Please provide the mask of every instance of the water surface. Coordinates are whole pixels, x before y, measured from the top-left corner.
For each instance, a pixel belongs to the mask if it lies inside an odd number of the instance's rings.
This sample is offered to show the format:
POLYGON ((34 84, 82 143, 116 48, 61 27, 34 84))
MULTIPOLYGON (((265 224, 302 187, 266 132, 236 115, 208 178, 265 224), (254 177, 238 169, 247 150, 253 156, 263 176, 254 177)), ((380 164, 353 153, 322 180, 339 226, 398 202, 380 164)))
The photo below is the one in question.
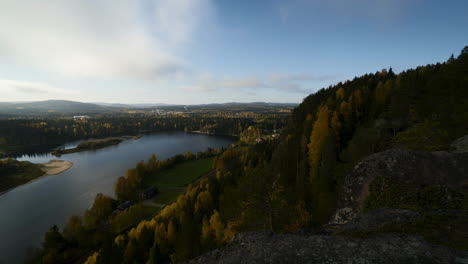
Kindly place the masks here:
MULTIPOLYGON (((18 187, 0 196, 0 263, 21 263, 27 253, 28 249, 39 246, 46 231, 54 224, 62 228, 71 215, 81 215, 86 209, 90 207, 97 193, 102 193, 113 196, 113 184, 118 177, 124 175, 126 170, 135 166, 138 161, 148 159, 151 154, 155 153, 158 159, 164 159, 190 151, 194 153, 205 150, 209 147, 214 148, 224 147, 234 141, 232 137, 212 136, 179 132, 163 132, 155 134, 146 135, 137 140, 128 140, 118 145, 94 151, 89 151, 62 155, 60 159, 72 161, 74 166, 61 174, 42 177, 37 180, 18 187)), ((17 159, 40 163, 44 163, 57 157, 49 155, 25 156, 17 159)), ((75 146, 78 142, 72 142, 63 147, 75 146)))

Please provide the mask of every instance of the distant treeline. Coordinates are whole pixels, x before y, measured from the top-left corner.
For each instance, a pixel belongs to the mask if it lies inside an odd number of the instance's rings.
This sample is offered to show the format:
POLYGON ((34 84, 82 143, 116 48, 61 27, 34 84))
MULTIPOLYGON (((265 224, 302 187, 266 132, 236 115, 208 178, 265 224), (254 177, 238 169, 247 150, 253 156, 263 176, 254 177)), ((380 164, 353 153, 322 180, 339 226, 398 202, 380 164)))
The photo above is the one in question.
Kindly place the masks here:
POLYGON ((58 149, 52 152, 51 154, 55 155, 59 155, 78 152, 83 151, 90 150, 94 150, 110 146, 119 144, 125 140, 131 139, 133 138, 137 140, 138 136, 123 136, 121 137, 114 137, 99 139, 84 141, 78 144, 75 148, 65 149, 58 149))
MULTIPOLYGON (((5 148, 5 146, 22 146, 49 145, 60 144, 68 141, 91 138, 100 138, 127 135, 134 135, 153 132, 164 131, 199 131, 203 133, 239 136, 242 131, 252 125, 262 129, 267 129, 271 130, 283 127, 286 122, 285 116, 266 117, 257 120, 248 118, 234 117, 214 117, 192 116, 187 117, 179 116, 166 117, 160 116, 136 115, 124 115, 113 117, 99 117, 81 120, 66 119, 60 118, 51 119, 5 120, 0 120, 0 150, 5 148)), ((8 153, 8 149, 3 151, 8 153)))

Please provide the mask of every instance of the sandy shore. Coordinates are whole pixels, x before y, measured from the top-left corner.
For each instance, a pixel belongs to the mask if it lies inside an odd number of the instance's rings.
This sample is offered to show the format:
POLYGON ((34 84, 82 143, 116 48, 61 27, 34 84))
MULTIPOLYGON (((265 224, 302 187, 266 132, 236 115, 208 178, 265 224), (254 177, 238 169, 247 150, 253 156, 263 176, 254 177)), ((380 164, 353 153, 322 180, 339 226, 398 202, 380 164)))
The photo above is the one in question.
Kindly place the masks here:
POLYGON ((46 175, 55 175, 63 172, 67 170, 73 166, 73 162, 61 160, 51 160, 47 163, 40 164, 42 165, 42 169, 45 171, 46 175))

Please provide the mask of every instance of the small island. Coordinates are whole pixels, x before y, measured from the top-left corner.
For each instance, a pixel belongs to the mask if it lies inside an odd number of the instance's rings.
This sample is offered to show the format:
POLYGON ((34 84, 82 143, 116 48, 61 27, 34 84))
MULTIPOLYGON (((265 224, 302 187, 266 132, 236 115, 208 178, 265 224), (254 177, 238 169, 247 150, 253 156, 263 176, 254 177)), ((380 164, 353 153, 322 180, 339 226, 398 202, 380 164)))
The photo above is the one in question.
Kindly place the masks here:
POLYGON ((126 140, 133 139, 135 140, 140 138, 142 136, 122 136, 120 137, 113 137, 100 139, 96 139, 84 141, 78 144, 75 148, 65 149, 58 149, 51 152, 52 155, 59 156, 64 154, 68 154, 78 152, 91 150, 95 150, 103 148, 114 145, 117 145, 126 140))
POLYGON ((36 179, 42 176, 53 175, 59 174, 67 170, 73 166, 73 162, 61 160, 51 160, 46 163, 37 164, 26 161, 20 161, 8 158, 0 161, 0 195, 13 188, 31 181, 36 179))

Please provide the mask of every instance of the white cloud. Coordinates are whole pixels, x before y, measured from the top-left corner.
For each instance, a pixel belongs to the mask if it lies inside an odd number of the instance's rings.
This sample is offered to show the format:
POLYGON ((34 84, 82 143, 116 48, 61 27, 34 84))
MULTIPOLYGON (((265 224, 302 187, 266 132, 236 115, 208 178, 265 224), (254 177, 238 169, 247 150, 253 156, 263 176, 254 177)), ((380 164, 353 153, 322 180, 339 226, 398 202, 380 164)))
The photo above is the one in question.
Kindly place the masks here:
POLYGON ((0 79, 0 91, 2 91, 2 99, 8 101, 18 101, 25 100, 30 101, 31 99, 38 100, 43 100, 55 98, 58 99, 62 98, 66 98, 77 95, 80 93, 74 90, 64 89, 57 88, 46 83, 40 82, 35 82, 18 80, 14 80, 0 79))
POLYGON ((160 0, 152 4, 142 0, 92 0, 74 1, 52 0, 44 1, 10 0, 0 0, 0 57, 16 63, 32 65, 40 69, 69 76, 78 77, 138 79, 158 79, 184 70, 186 66, 184 60, 173 54, 175 45, 180 45, 189 41, 201 22, 211 11, 211 0, 160 0))
POLYGON ((160 0, 154 2, 154 24, 157 31, 165 34, 168 40, 177 43, 188 41, 191 35, 196 29, 197 26, 203 22, 208 22, 214 11, 211 2, 208 0, 160 0))
POLYGON ((302 93, 306 94, 311 92, 310 85, 312 83, 335 79, 335 76, 318 76, 308 73, 297 74, 283 73, 272 73, 265 75, 258 75, 234 77, 217 78, 210 74, 201 75, 196 78, 193 85, 187 85, 182 87, 183 89, 193 91, 213 91, 221 89, 246 89, 251 92, 260 89, 273 89, 295 93, 302 93))

